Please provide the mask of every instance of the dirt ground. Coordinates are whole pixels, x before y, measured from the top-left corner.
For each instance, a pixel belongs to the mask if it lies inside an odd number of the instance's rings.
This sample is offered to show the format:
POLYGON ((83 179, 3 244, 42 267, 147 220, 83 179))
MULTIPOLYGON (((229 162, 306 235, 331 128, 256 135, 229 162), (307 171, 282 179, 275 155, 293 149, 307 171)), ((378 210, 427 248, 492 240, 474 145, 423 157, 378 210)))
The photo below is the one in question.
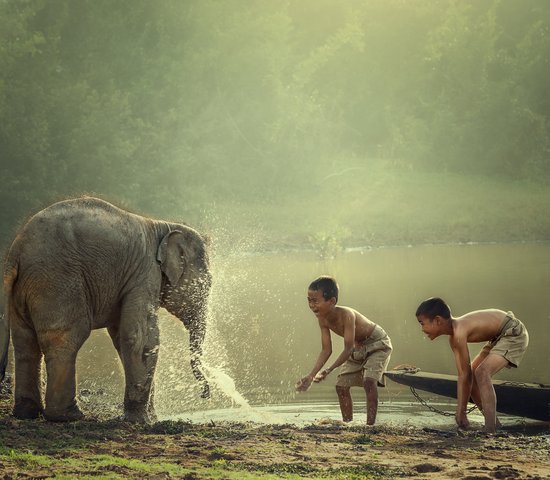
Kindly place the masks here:
POLYGON ((198 424, 168 421, 145 427, 111 419, 93 418, 68 424, 54 424, 43 420, 21 421, 10 416, 11 396, 5 392, 0 397, 0 479, 31 478, 182 478, 187 479, 210 478, 303 478, 376 479, 397 478, 478 480, 487 479, 535 479, 550 478, 550 425, 546 423, 532 424, 511 428, 492 436, 473 431, 462 432, 413 427, 346 427, 337 423, 317 424, 301 427, 290 425, 264 425, 248 423, 198 424))

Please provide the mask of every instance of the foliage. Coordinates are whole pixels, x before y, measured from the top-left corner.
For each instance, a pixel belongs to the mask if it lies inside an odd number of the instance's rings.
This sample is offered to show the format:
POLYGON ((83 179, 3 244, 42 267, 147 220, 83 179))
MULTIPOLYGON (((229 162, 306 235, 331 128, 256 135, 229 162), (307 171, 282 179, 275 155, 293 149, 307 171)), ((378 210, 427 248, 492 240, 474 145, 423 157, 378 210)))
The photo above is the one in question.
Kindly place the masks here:
POLYGON ((83 0, 3 0, 0 5, 0 221, 4 227, 1 242, 12 235, 15 223, 35 209, 59 198, 92 192, 156 216, 178 215, 193 223, 219 204, 277 204, 289 198, 316 198, 320 185, 333 175, 367 169, 374 158, 405 172, 451 172, 544 182, 550 175, 550 102, 546 91, 550 78, 550 4, 544 0, 522 2, 431 0, 356 0, 344 3, 333 0, 242 1, 190 0, 174 2, 83 0))

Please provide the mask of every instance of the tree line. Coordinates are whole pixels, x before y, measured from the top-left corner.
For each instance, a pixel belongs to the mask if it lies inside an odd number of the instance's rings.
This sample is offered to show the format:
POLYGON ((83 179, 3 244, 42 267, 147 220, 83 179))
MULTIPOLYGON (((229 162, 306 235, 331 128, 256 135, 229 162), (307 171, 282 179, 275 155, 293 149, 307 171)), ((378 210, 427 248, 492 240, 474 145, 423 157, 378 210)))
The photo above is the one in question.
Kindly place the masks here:
POLYGON ((189 0, 156 2, 148 0, 0 0, 0 217, 5 233, 24 215, 52 198, 92 192, 120 199, 149 212, 162 214, 176 197, 190 199, 180 209, 192 219, 206 202, 272 201, 280 196, 304 194, 304 178, 322 179, 334 171, 364 167, 372 158, 409 171, 433 170, 547 181, 550 174, 550 2, 543 0, 351 0, 344 2, 333 0, 189 0))

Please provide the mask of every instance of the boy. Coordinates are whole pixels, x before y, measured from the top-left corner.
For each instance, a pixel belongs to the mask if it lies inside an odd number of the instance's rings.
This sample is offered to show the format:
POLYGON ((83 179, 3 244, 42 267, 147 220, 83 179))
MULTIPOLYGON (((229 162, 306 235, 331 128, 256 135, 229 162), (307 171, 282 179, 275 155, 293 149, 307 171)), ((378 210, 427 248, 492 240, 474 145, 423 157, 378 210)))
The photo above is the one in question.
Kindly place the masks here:
POLYGON ((297 391, 306 391, 313 381, 317 383, 325 379, 333 370, 342 365, 344 366, 337 379, 336 388, 343 420, 345 423, 353 419, 353 407, 350 392, 350 386, 363 386, 366 392, 367 404, 367 425, 374 425, 376 417, 378 402, 377 381, 380 386, 385 386, 383 374, 388 364, 392 348, 390 339, 383 329, 352 308, 337 305, 339 288, 333 277, 323 276, 313 281, 309 286, 307 299, 310 308, 317 317, 321 333, 322 350, 310 373, 297 382, 296 387, 297 391), (332 353, 331 331, 344 338, 344 349, 329 368, 319 372, 332 353))
POLYGON ((430 298, 421 303, 416 312, 416 316, 423 332, 432 340, 441 335, 449 335, 449 343, 454 355, 458 375, 457 388, 457 407, 455 419, 458 427, 466 428, 470 425, 465 411, 470 396, 485 416, 485 432, 494 433, 497 427, 496 408, 496 395, 490 378, 503 368, 518 367, 529 343, 529 336, 527 330, 521 321, 515 318, 513 313, 495 309, 477 310, 456 318, 452 317, 448 305, 440 298, 430 298), (471 363, 467 344, 473 342, 487 342, 471 363))

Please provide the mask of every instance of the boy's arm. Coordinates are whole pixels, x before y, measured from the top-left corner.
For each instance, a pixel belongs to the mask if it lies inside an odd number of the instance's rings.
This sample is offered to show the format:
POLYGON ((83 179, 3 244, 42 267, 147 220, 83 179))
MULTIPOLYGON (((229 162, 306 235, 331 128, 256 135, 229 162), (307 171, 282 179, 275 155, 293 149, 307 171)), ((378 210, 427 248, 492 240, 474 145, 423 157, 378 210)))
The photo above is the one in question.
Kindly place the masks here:
POLYGON ((300 391, 304 391, 308 389, 315 376, 330 357, 332 353, 332 346, 330 330, 319 321, 319 325, 321 332, 321 339, 322 349, 310 373, 297 382, 296 388, 300 391))
POLYGON ((329 328, 325 326, 320 324, 321 334, 321 340, 322 348, 318 358, 314 366, 308 376, 313 379, 315 376, 330 357, 332 353, 332 347, 331 336, 329 328))
POLYGON ((344 349, 331 366, 321 372, 315 379, 315 381, 322 381, 328 374, 348 360, 354 348, 355 342, 355 316, 350 312, 346 312, 344 319, 344 349))
POLYGON ((469 352, 467 342, 465 335, 458 335, 454 334, 449 339, 450 345, 454 355, 458 375, 457 388, 457 402, 456 419, 458 426, 467 427, 468 421, 466 416, 467 404, 470 398, 471 394, 473 379, 472 369, 471 369, 469 352))

